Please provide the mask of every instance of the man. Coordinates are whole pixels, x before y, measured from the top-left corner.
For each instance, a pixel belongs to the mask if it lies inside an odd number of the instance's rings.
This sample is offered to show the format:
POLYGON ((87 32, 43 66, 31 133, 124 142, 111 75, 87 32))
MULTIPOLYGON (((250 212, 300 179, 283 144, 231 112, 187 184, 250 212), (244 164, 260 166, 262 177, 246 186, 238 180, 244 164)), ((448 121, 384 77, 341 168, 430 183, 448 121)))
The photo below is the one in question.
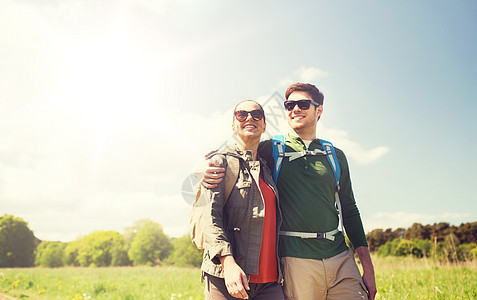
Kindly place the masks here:
MULTIPOLYGON (((309 153, 292 160, 288 155, 283 160, 277 181, 283 218, 279 247, 284 275, 284 292, 287 299, 367 299, 374 299, 376 292, 373 264, 371 260, 361 219, 354 199, 346 157, 340 149, 335 148, 341 170, 339 196, 342 209, 342 220, 348 236, 358 255, 364 271, 361 278, 351 250, 347 247, 343 233, 338 230, 339 214, 335 207, 335 180, 333 171, 325 155, 317 155, 315 150, 322 151, 323 147, 316 137, 317 123, 323 111, 323 94, 312 84, 295 83, 288 88, 285 94, 288 123, 292 130, 286 137, 286 146, 285 153, 299 153, 309 149, 309 153)), ((272 140, 260 143, 259 155, 266 160, 271 169, 276 168, 272 153, 272 140)), ((213 184, 220 180, 221 175, 217 176, 212 173, 222 170, 211 168, 207 171, 204 181, 213 184)))

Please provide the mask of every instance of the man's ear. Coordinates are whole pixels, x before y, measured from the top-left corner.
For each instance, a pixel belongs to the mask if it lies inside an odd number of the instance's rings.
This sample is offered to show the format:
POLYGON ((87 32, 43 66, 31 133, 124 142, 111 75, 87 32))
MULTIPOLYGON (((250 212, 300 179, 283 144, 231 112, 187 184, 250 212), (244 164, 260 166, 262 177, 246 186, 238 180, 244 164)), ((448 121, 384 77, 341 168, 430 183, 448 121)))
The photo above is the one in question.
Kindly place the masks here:
POLYGON ((319 105, 316 109, 316 113, 318 118, 322 115, 323 111, 323 105, 319 105))

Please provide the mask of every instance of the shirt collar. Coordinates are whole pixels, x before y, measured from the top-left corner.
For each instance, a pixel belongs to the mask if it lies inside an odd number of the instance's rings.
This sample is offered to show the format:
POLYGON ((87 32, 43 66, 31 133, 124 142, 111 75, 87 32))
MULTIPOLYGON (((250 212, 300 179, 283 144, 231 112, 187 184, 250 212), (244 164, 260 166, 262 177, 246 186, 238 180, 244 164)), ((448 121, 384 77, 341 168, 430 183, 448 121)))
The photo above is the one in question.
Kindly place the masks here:
MULTIPOLYGON (((286 139, 290 141, 294 144, 299 144, 305 147, 305 143, 303 141, 296 133, 289 132, 286 137, 286 139)), ((311 145, 315 144, 313 143, 318 143, 318 145, 321 145, 318 138, 316 138, 311 141, 309 149, 310 147, 311 149, 311 145)))

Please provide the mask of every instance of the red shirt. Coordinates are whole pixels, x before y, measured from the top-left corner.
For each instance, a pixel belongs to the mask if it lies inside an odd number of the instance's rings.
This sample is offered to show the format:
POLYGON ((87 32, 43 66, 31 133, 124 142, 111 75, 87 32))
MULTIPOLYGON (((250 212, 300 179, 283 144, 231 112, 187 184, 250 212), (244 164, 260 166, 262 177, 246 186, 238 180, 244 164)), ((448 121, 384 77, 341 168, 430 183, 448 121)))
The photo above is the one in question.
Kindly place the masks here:
POLYGON ((276 244, 276 199, 273 190, 267 185, 263 179, 259 179, 259 186, 263 196, 265 204, 265 213, 262 238, 261 248, 259 260, 259 270, 258 275, 250 274, 250 283, 259 283, 276 282, 278 279, 276 244))

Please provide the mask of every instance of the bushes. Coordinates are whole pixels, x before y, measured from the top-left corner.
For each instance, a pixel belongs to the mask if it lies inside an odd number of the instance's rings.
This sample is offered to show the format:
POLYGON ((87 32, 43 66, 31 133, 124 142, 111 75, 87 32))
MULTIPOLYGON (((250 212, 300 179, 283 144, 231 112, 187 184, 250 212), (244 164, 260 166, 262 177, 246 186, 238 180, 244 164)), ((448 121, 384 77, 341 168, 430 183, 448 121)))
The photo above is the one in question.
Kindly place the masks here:
POLYGON ((394 231, 387 229, 384 231, 381 229, 376 229, 367 234, 367 238, 370 249, 370 251, 375 252, 380 256, 386 256, 390 255, 397 256, 431 257, 442 262, 453 262, 475 260, 477 259, 477 222, 461 224, 458 226, 452 226, 448 223, 443 222, 424 226, 418 223, 414 223, 412 227, 405 229, 399 228, 394 231))
POLYGON ((47 241, 41 243, 37 248, 37 252, 35 260, 35 265, 37 266, 53 268, 64 266, 63 255, 64 255, 64 251, 67 245, 66 243, 58 242, 51 242, 47 241))
POLYGON ((434 244, 429 240, 415 239, 409 240, 397 238, 390 242, 386 243, 379 248, 377 252, 378 256, 412 256, 417 258, 426 257, 431 257, 443 262, 452 262, 473 260, 477 259, 477 244, 471 243, 460 244, 454 235, 450 234, 442 242, 434 243, 434 244))
POLYGON ((144 222, 135 235, 134 239, 128 252, 128 256, 134 265, 155 265, 166 258, 172 250, 172 244, 169 238, 164 234, 161 226, 157 223, 150 221, 148 222, 144 222))
POLYGON ((396 238, 390 242, 385 243, 385 244, 378 248, 378 255, 381 256, 387 256, 391 255, 396 256, 396 250, 401 240, 402 239, 396 238))
POLYGON ((202 259, 202 251, 195 249, 188 235, 173 240, 163 233, 160 224, 147 220, 140 220, 132 227, 127 229, 125 235, 112 231, 99 231, 80 237, 76 240, 68 243, 44 241, 38 245, 34 265, 44 267, 78 266, 89 267, 127 266, 136 265, 157 265, 163 263, 185 266, 200 266, 202 259))
POLYGON ((395 251, 395 256, 407 256, 422 257, 422 251, 421 249, 417 247, 416 243, 410 240, 401 240, 398 245, 395 251))
POLYGON ((29 267, 36 266, 53 268, 67 266, 99 267, 141 265, 155 265, 166 262, 170 264, 199 266, 201 261, 201 253, 194 247, 188 236, 184 236, 173 243, 171 238, 164 233, 160 224, 147 220, 137 221, 133 227, 126 229, 126 235, 113 231, 97 231, 85 236, 80 236, 77 240, 67 243, 48 241, 41 241, 36 238, 26 222, 20 218, 5 214, 0 217, 0 267, 29 267))
POLYGON ((178 266, 194 266, 199 267, 202 262, 202 256, 203 252, 199 250, 192 244, 189 236, 185 235, 184 237, 178 238, 173 241, 174 250, 172 254, 168 257, 168 262, 178 266))
POLYGON ((79 247, 78 254, 76 259, 81 266, 99 266, 97 267, 112 266, 112 259, 113 255, 112 250, 115 244, 118 244, 122 238, 122 235, 120 233, 112 231, 98 231, 86 236, 85 236, 76 242, 80 244, 79 247))
POLYGON ((370 232, 366 235, 370 251, 374 252, 387 242, 390 242, 396 238, 408 240, 429 240, 433 242, 443 242, 451 234, 455 236, 460 243, 477 243, 477 222, 467 223, 463 223, 458 226, 452 226, 448 223, 442 222, 440 223, 435 223, 432 225, 422 225, 419 223, 415 223, 410 227, 406 229, 400 228, 393 230, 389 228, 383 231, 383 229, 376 229, 370 232))
POLYGON ((476 260, 477 258, 477 244, 475 243, 471 243, 467 244, 462 244, 457 247, 457 259, 460 261, 465 261, 476 260))

